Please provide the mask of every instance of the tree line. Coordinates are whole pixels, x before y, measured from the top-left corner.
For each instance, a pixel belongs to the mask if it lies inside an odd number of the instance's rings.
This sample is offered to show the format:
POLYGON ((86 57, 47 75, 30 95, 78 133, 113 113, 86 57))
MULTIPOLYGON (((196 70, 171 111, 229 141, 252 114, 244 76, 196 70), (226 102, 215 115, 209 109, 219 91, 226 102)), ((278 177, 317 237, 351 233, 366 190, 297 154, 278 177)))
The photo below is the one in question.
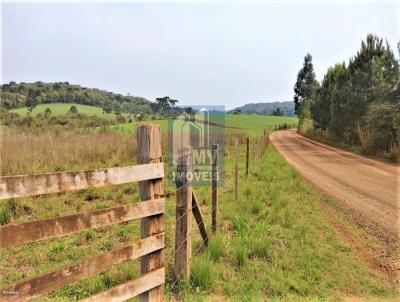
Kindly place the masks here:
POLYGON ((150 114, 159 111, 159 104, 153 103, 144 98, 135 96, 118 94, 94 88, 87 88, 65 82, 46 83, 40 81, 33 83, 21 83, 11 82, 1 85, 1 97, 0 108, 11 109, 23 107, 27 107, 33 109, 36 105, 48 103, 74 103, 95 106, 103 108, 105 112, 123 112, 135 114, 150 114))
POLYGON ((23 107, 27 107, 31 112, 38 104, 61 103, 74 103, 99 107, 103 109, 103 113, 110 114, 128 113, 136 116, 140 116, 140 118, 160 116, 169 117, 174 117, 180 114, 185 108, 175 107, 178 101, 167 96, 158 98, 153 102, 141 97, 128 95, 126 96, 94 88, 88 88, 77 85, 73 85, 68 82, 64 82, 46 83, 39 81, 34 83, 22 83, 10 82, 7 84, 0 85, 1 92, 0 97, 0 109, 13 109, 23 107))
MULTIPOLYGON (((299 117, 299 128, 307 132, 317 131, 333 140, 337 140, 347 144, 360 146, 363 153, 384 153, 392 157, 398 157, 400 152, 400 79, 399 63, 394 54, 388 42, 377 36, 370 34, 361 43, 361 47, 357 53, 346 62, 339 63, 328 69, 321 83, 316 80, 312 62, 312 57, 309 53, 305 56, 303 66, 299 72, 294 87, 294 100, 296 113, 299 117)), ((397 48, 400 55, 400 41, 397 48)))

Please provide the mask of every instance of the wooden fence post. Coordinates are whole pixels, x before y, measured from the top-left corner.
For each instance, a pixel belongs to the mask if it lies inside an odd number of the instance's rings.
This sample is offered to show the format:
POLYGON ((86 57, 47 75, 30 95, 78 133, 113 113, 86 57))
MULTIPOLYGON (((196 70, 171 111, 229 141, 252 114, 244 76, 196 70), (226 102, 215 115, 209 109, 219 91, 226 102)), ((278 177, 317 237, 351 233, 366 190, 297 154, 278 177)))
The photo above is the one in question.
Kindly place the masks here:
POLYGON ((176 191, 176 221, 175 244, 175 264, 174 271, 176 280, 180 280, 183 278, 189 278, 190 276, 192 245, 191 233, 192 223, 192 183, 191 185, 192 177, 192 147, 188 146, 189 147, 182 147, 179 151, 177 159, 176 191))
POLYGON ((235 184, 235 200, 239 199, 238 198, 238 138, 233 139, 235 140, 235 180, 234 178, 235 184))
MULTIPOLYGON (((137 131, 137 163, 140 164, 157 163, 162 162, 161 133, 159 125, 147 124, 138 126, 137 131)), ((139 182, 139 191, 141 200, 150 200, 164 197, 164 191, 162 178, 159 179, 149 180, 139 182)), ((141 238, 145 238, 149 236, 164 232, 164 214, 159 214, 145 218, 141 220, 141 238)), ((141 274, 144 274, 156 269, 164 267, 164 249, 160 250, 144 256, 141 259, 141 274)), ((140 301, 163 301, 164 297, 164 285, 160 285, 140 295, 140 301)))
POLYGON ((266 135, 267 131, 268 130, 264 129, 263 142, 263 146, 262 155, 264 155, 265 150, 267 146, 266 143, 266 135))
POLYGON ((246 177, 248 176, 249 162, 249 151, 250 153, 249 146, 249 138, 246 138, 246 177))
POLYGON ((197 199, 192 189, 192 208, 193 216, 194 216, 204 243, 207 247, 209 241, 207 232, 201 212, 197 199))
POLYGON ((217 228, 218 208, 218 173, 217 169, 218 159, 218 151, 219 145, 217 144, 213 144, 212 147, 212 232, 216 232, 217 228))

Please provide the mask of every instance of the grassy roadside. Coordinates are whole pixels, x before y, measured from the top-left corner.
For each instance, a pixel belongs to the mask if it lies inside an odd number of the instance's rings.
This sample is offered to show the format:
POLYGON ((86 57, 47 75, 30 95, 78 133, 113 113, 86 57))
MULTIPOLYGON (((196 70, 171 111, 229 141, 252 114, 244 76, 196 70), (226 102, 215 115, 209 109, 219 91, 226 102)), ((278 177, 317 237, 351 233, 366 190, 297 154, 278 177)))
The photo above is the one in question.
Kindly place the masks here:
MULTIPOLYGON (((337 300, 347 296, 368 297, 396 297, 385 275, 370 269, 362 257, 347 244, 343 243, 322 213, 319 207, 321 196, 310 188, 274 149, 270 147, 261 162, 251 163, 249 179, 244 178, 244 145, 240 150, 240 197, 238 201, 233 201, 233 148, 228 144, 226 162, 226 186, 220 190, 220 231, 211 241, 208 248, 199 250, 193 257, 192 281, 172 287, 172 269, 174 241, 175 207, 173 188, 167 187, 168 196, 166 218, 167 301, 177 297, 190 301, 215 300, 222 297, 235 301, 290 300, 337 300)), ((131 222, 93 231, 85 231, 75 235, 0 251, 0 287, 94 255, 102 251, 107 251, 137 240, 139 233, 139 222, 131 222)), ((1 203, 10 209, 12 222, 46 218, 139 201, 136 184, 100 189, 92 189, 65 195, 20 199, 1 203)), ((40 301, 71 301, 101 291, 137 276, 139 269, 137 260, 133 265, 129 263, 118 266, 109 271, 75 285, 71 285, 38 299, 40 301)), ((209 230, 210 214, 210 188, 195 188, 209 230)), ((198 250, 201 240, 194 224, 193 251, 198 250)))
POLYGON ((376 153, 366 152, 361 145, 356 145, 347 143, 337 139, 331 135, 326 131, 319 129, 315 129, 309 122, 305 122, 298 132, 305 137, 336 148, 341 149, 345 151, 354 153, 364 157, 372 159, 377 160, 391 164, 400 164, 400 158, 397 152, 384 152, 376 153))
POLYGON ((182 287, 178 293, 186 301, 209 299, 222 296, 235 301, 262 301, 267 298, 273 300, 336 300, 350 296, 367 298, 378 297, 396 297, 390 281, 385 274, 370 269, 361 255, 348 244, 344 243, 322 213, 319 206, 322 197, 319 193, 310 188, 273 148, 270 148, 260 164, 254 165, 247 181, 241 177, 240 198, 237 202, 233 201, 232 180, 233 163, 228 161, 227 190, 221 197, 221 212, 220 233, 213 240, 205 252, 194 257, 194 279, 190 285, 182 287))

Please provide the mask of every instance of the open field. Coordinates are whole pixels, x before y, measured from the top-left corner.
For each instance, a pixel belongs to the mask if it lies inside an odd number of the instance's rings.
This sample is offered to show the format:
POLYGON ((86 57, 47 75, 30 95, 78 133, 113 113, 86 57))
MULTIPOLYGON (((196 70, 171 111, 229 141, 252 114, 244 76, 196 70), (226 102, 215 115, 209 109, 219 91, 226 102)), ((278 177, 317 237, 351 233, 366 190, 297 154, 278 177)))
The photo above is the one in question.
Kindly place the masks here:
POLYGON ((282 125, 285 123, 288 125, 297 125, 298 121, 298 117, 278 116, 274 116, 254 115, 256 114, 248 115, 242 115, 227 114, 225 117, 225 125, 229 127, 235 127, 244 129, 248 133, 252 135, 260 135, 265 127, 271 131, 273 130, 275 126, 282 125))
MULTIPOLYGON (((326 203, 325 198, 308 186, 301 178, 271 146, 260 161, 251 160, 249 178, 244 177, 244 135, 232 130, 228 132, 226 154, 226 179, 224 188, 220 188, 219 233, 212 237, 209 247, 198 249, 201 241, 196 225, 193 225, 193 252, 192 281, 173 287, 172 277, 175 224, 175 189, 167 186, 167 210, 165 215, 167 275, 167 300, 174 297, 183 298, 188 301, 217 300, 223 297, 233 301, 288 300, 328 300, 335 301, 341 298, 358 297, 399 298, 386 274, 369 266, 360 254, 341 238, 330 224, 320 206, 326 203), (241 137, 239 160, 239 201, 234 201, 233 178, 234 170, 232 136, 241 137)), ((101 251, 108 251, 137 240, 139 233, 139 222, 135 221, 91 231, 85 231, 71 236, 29 244, 23 247, 1 249, 0 254, 0 287, 89 257, 101 251)), ((139 198, 137 184, 90 189, 79 192, 5 201, 1 201, 1 219, 5 222, 18 222, 49 218, 113 206, 137 202, 139 198)), ((90 142, 100 141, 100 137, 87 138, 53 137, 54 145, 58 145, 58 140, 69 141, 72 148, 81 145, 74 154, 65 158, 65 163, 52 160, 60 160, 67 151, 67 144, 48 150, 53 156, 43 156, 40 164, 35 165, 35 172, 50 171, 58 165, 62 170, 123 164, 134 164, 136 143, 133 135, 117 133, 105 133, 103 140, 113 140, 96 154, 92 154, 90 142), (113 148, 117 145, 128 152, 119 153, 113 148), (86 146, 83 141, 90 141, 86 146)), ((74 285, 67 286, 37 300, 42 301, 72 301, 98 292, 135 277, 139 274, 138 262, 124 264, 74 285)), ((208 229, 211 221, 210 187, 195 188, 208 229)), ((44 151, 38 133, 38 143, 26 142, 30 147, 33 156, 44 151)), ((20 173, 18 165, 10 165, 6 173, 13 174, 20 173)), ((22 137, 15 137, 13 143, 20 146, 27 140, 22 137)), ((364 244, 376 244, 363 234, 360 238, 364 244)), ((24 151, 13 156, 24 156, 24 151)))
MULTIPOLYGON (((297 125, 298 119, 297 117, 278 116, 250 115, 244 115, 225 114, 225 126, 228 128, 239 128, 251 135, 259 135, 265 129, 273 130, 275 126, 286 124, 291 126, 293 125, 297 125)), ((35 115, 39 113, 43 114, 46 108, 50 108, 53 115, 59 115, 66 114, 72 105, 76 106, 79 113, 83 113, 87 115, 93 115, 105 118, 115 119, 115 114, 103 114, 103 110, 98 107, 77 104, 57 103, 52 104, 40 104, 33 109, 33 114, 35 115)), ((166 132, 168 128, 168 119, 163 119, 159 120, 144 121, 140 122, 136 121, 129 123, 120 124, 113 127, 116 130, 127 133, 134 133, 138 123, 149 122, 159 124, 164 132, 166 132)), ((23 117, 29 110, 25 107, 12 110, 13 112, 17 112, 23 117)))
MULTIPOLYGON (((249 115, 243 115, 225 114, 225 127, 240 130, 250 135, 255 136, 262 134, 263 129, 268 129, 272 131, 276 125, 277 126, 285 124, 292 126, 293 125, 297 125, 298 119, 297 117, 275 116, 249 115)), ((120 124, 113 127, 113 128, 126 133, 130 133, 134 132, 137 126, 137 122, 120 124)), ((147 121, 161 126, 162 131, 167 132, 168 126, 168 120, 153 120, 151 121, 147 121)))
MULTIPOLYGON (((102 108, 98 107, 78 104, 66 103, 51 103, 49 104, 40 104, 35 107, 32 112, 35 115, 39 113, 44 114, 47 107, 51 109, 53 115, 62 115, 67 113, 71 107, 71 106, 75 106, 78 110, 78 112, 83 114, 90 115, 94 115, 105 118, 115 119, 115 113, 107 114, 103 114, 102 108)), ((27 107, 22 108, 11 110, 23 116, 24 116, 29 112, 27 107)))

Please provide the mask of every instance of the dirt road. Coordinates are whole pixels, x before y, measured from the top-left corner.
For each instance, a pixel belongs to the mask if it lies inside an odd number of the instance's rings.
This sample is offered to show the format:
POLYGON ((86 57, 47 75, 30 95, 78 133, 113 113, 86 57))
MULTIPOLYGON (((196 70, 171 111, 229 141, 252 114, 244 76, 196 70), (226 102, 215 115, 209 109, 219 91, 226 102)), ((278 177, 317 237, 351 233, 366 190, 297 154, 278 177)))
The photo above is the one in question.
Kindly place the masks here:
POLYGON ((358 223, 387 243, 392 244, 399 241, 400 227, 400 167, 365 158, 354 154, 319 143, 297 134, 295 130, 273 132, 270 138, 277 150, 307 179, 330 195, 335 198, 344 210, 351 213, 358 223))

